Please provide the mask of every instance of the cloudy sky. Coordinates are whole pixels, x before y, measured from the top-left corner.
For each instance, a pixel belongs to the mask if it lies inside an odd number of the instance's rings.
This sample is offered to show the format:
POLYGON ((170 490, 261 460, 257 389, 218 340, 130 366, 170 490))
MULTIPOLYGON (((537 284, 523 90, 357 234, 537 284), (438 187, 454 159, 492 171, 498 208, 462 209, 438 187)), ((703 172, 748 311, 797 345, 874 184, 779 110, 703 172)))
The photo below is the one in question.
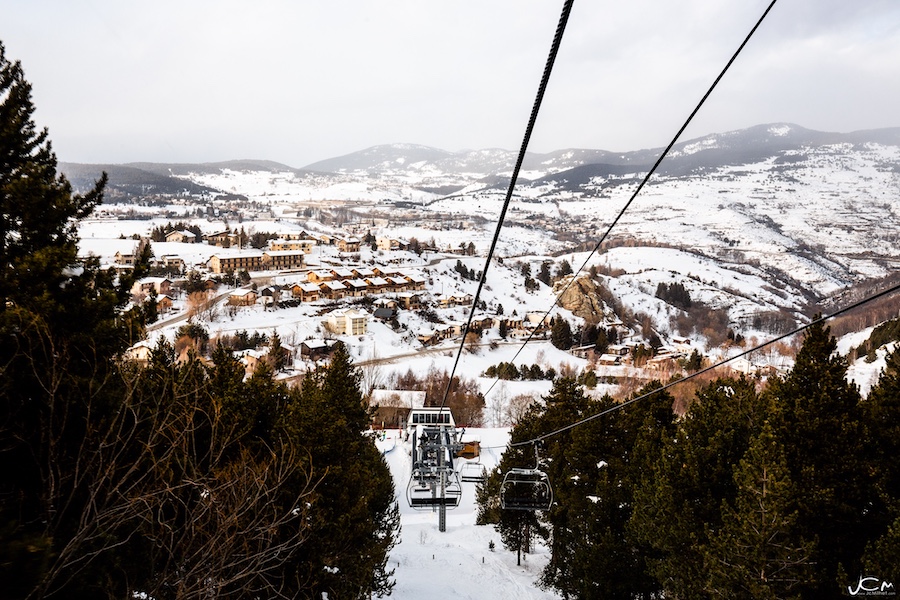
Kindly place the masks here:
MULTIPOLYGON (((0 0, 0 34, 8 59, 21 61, 33 89, 37 125, 48 127, 59 160, 77 162, 206 162, 244 158, 267 159, 298 167, 379 144, 405 142, 452 150, 487 148, 518 150, 562 6, 562 0, 255 0, 161 0, 134 2, 115 0, 0 0)), ((577 0, 574 7, 529 150, 543 152, 565 148, 590 148, 620 151, 665 146, 766 7, 769 0, 577 0)), ((792 122, 812 129, 840 131, 900 126, 900 5, 896 0, 781 0, 682 139, 770 122, 792 122)))

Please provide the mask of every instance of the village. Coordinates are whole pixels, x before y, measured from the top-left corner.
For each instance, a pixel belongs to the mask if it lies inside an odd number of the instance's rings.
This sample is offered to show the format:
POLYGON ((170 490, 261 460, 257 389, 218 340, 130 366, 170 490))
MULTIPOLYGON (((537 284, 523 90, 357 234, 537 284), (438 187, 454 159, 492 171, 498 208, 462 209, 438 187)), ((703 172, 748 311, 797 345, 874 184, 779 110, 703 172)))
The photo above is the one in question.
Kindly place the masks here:
MULTIPOLYGON (((184 229, 173 229, 160 244, 139 237, 130 251, 116 251, 109 266, 123 273, 132 268, 144 245, 150 246, 154 275, 135 281, 131 294, 136 306, 154 302, 158 321, 148 326, 150 337, 129 348, 127 357, 142 363, 148 361, 158 335, 180 323, 198 322, 222 335, 239 315, 256 314, 261 318, 246 325, 261 331, 274 330, 275 319, 267 327, 265 315, 286 310, 302 310, 294 318, 307 322, 301 333, 280 340, 287 357, 281 369, 283 377, 295 376, 327 358, 336 341, 359 345, 369 335, 374 347, 369 356, 359 355, 361 362, 387 360, 393 351, 380 348, 371 328, 386 329, 401 338, 411 351, 458 347, 472 308, 474 281, 459 276, 460 256, 474 265, 480 260, 465 243, 458 248, 426 246, 413 249, 409 240, 388 236, 327 235, 286 229, 270 236, 264 249, 248 249, 240 231, 223 230, 200 236, 184 229), (157 257, 156 246, 166 249, 157 257)), ((633 328, 610 313, 598 324, 615 339, 600 349, 594 342, 583 343, 584 320, 562 310, 577 332, 564 349, 580 370, 593 369, 608 379, 616 376, 660 378, 682 371, 688 357, 703 358, 689 338, 676 336, 652 350, 633 328)), ((543 311, 517 307, 506 311, 498 300, 482 301, 471 316, 466 347, 550 340, 551 324, 543 311)), ((265 345, 235 351, 250 375, 269 350, 265 345)), ((196 347, 181 345, 182 358, 196 347)), ((535 307, 544 304, 542 297, 535 297, 535 307)))

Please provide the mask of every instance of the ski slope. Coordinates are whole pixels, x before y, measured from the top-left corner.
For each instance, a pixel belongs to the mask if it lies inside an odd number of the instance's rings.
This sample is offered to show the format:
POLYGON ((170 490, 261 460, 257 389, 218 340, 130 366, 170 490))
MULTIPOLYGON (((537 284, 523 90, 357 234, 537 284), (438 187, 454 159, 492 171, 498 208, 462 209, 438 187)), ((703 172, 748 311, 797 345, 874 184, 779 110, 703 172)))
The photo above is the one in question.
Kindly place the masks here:
MULTIPOLYGON (((558 595, 539 589, 536 582, 543 567, 549 559, 549 550, 541 546, 535 546, 535 553, 524 555, 521 567, 516 565, 516 554, 503 549, 499 536, 492 526, 475 526, 477 510, 475 499, 475 483, 463 482, 463 492, 459 507, 447 511, 446 532, 439 532, 437 512, 415 510, 409 507, 406 498, 406 488, 411 470, 410 443, 401 441, 398 430, 388 430, 385 440, 377 442, 393 475, 401 517, 400 541, 390 554, 389 567, 395 570, 396 586, 390 598, 401 600, 420 600, 424 598, 452 598, 456 600, 537 600, 558 599, 558 595), (495 546, 493 552, 488 547, 492 540, 495 546)), ((482 449, 481 462, 489 471, 497 465, 508 441, 509 429, 467 429, 462 440, 480 440, 482 449)))

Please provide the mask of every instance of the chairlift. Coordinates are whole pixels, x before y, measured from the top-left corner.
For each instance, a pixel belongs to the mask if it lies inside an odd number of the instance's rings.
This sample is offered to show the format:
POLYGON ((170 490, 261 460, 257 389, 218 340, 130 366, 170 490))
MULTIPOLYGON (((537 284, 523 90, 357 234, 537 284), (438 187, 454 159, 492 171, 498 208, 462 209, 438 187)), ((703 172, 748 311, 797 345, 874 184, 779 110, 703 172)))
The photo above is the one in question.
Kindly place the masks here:
POLYGON ((501 507, 508 510, 543 511, 549 510, 552 504, 553 496, 548 476, 543 471, 536 469, 528 469, 514 468, 505 474, 501 487, 500 495, 501 507))
POLYGON ((412 467, 406 493, 409 506, 417 510, 432 510, 438 508, 454 508, 459 505, 462 493, 462 486, 458 475, 454 469, 451 439, 444 427, 432 427, 419 424, 416 429, 416 433, 411 451, 412 467), (443 494, 440 490, 443 475, 443 494))
POLYGON ((410 507, 417 510, 432 510, 442 505, 448 508, 456 508, 460 503, 462 492, 462 487, 456 472, 447 472, 445 481, 443 499, 440 493, 440 473, 418 473, 414 471, 407 486, 407 500, 410 507))
POLYGON ((471 482, 482 483, 486 481, 487 477, 487 471, 485 466, 479 462, 470 462, 468 461, 463 463, 459 471, 459 474, 462 482, 471 482))
POLYGON ((553 500, 553 494, 549 479, 546 473, 539 469, 539 460, 537 452, 537 445, 534 446, 536 467, 532 468, 513 468, 505 474, 501 485, 500 496, 501 508, 509 510, 538 511, 545 511, 551 508, 553 500))

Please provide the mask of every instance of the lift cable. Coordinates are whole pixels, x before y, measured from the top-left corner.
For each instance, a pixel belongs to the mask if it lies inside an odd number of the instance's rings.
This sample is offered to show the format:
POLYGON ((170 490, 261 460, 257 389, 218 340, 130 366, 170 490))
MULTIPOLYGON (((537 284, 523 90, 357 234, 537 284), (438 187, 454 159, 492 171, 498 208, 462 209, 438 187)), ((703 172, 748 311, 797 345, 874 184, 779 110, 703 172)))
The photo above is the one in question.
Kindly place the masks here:
POLYGON ((832 313, 813 319, 810 323, 801 326, 747 350, 741 352, 679 379, 672 381, 653 391, 636 397, 548 433, 522 442, 511 443, 509 447, 514 447, 537 443, 608 414, 626 407, 631 404, 647 398, 689 380, 714 370, 730 362, 753 353, 759 350, 803 331, 815 325, 855 309, 875 300, 900 290, 900 283, 873 295, 851 304, 832 313))
MULTIPOLYGON (((699 111, 765 19, 778 0, 772 0, 761 16, 696 106, 649 171, 588 255, 583 263, 575 272, 570 280, 555 297, 553 302, 543 315, 540 321, 525 340, 510 362, 514 363, 528 343, 533 339, 534 335, 557 305, 560 299, 574 282, 600 248, 603 243, 650 179, 699 111)), ((492 384, 484 396, 488 396, 499 380, 499 377, 492 384)))
POLYGON ((568 20, 574 0, 566 0, 563 7, 535 100, 506 195, 500 214, 498 222, 473 301, 456 356, 440 405, 440 409, 444 409, 465 344, 487 275, 489 266, 496 247, 506 214, 535 124, 537 117, 568 20))

